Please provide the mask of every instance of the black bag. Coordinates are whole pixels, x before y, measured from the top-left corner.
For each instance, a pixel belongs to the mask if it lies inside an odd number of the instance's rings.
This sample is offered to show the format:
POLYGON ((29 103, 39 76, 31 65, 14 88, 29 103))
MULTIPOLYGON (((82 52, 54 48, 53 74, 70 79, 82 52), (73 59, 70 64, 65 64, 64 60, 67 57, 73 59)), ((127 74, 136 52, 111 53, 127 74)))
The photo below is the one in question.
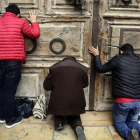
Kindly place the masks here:
POLYGON ((16 98, 15 101, 15 115, 18 116, 22 116, 24 118, 28 118, 33 115, 33 114, 32 110, 34 106, 34 102, 30 100, 27 98, 22 98, 24 99, 18 98, 16 98))

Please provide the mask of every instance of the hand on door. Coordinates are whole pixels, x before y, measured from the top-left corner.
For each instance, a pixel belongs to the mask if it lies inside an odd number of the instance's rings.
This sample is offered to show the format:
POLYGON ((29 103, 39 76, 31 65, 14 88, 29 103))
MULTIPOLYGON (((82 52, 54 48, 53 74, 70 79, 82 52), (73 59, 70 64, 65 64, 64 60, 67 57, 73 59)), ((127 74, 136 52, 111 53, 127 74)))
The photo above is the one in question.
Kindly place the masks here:
POLYGON ((99 55, 98 45, 97 48, 97 49, 92 46, 89 46, 88 51, 89 49, 89 53, 93 54, 94 56, 99 55))
POLYGON ((31 23, 36 22, 36 18, 38 14, 38 13, 35 12, 35 9, 33 12, 32 10, 30 11, 29 12, 30 17, 28 18, 27 18, 31 23))

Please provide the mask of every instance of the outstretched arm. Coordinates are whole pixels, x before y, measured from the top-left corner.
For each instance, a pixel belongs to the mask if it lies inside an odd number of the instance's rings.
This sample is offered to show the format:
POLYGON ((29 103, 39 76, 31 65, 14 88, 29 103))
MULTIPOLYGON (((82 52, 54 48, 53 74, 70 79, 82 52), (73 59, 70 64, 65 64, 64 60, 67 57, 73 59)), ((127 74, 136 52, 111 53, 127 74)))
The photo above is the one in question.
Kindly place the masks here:
POLYGON ((36 12, 31 10, 29 13, 30 17, 26 19, 28 19, 31 23, 31 26, 28 24, 26 20, 23 20, 23 22, 22 33, 26 36, 31 37, 29 38, 35 39, 39 37, 40 35, 40 29, 38 23, 36 21, 37 13, 36 12))
POLYGON ((97 72, 102 73, 108 72, 113 70, 116 66, 117 64, 118 56, 113 57, 111 60, 104 64, 102 64, 100 59, 98 47, 97 48, 97 49, 92 46, 90 46, 89 49, 89 53, 95 56, 95 64, 97 72))

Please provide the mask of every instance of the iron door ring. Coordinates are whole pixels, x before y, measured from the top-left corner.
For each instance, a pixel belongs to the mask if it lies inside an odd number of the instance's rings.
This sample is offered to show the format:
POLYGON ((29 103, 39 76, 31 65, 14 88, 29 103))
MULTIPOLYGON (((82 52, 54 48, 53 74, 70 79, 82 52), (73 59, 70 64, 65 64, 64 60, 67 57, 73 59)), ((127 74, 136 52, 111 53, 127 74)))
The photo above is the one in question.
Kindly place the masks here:
POLYGON ((31 54, 35 52, 37 47, 37 43, 36 39, 30 39, 33 43, 33 48, 31 50, 27 51, 26 50, 26 54, 31 54))
POLYGON ((61 54, 65 51, 66 47, 66 43, 64 42, 65 41, 59 38, 55 38, 52 40, 51 41, 49 46, 52 53, 57 54, 61 54), (54 50, 53 45, 56 41, 57 42, 61 43, 62 47, 63 48, 59 51, 54 50))

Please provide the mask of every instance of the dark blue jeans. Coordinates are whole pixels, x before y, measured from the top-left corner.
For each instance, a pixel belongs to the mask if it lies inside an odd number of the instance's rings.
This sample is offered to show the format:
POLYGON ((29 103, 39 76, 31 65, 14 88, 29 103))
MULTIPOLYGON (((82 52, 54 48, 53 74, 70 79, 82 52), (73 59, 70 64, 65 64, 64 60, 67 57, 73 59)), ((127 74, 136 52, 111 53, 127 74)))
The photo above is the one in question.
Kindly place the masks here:
POLYGON ((11 121, 15 119, 14 104, 15 95, 16 93, 17 87, 21 78, 21 62, 15 62, 4 60, 0 60, 0 117, 6 120, 6 122, 7 122, 11 121))
POLYGON ((140 104, 138 100, 137 101, 122 103, 115 103, 113 107, 113 123, 116 129, 122 137, 126 139, 126 140, 130 140, 130 133, 131 129, 136 129, 139 133, 140 136, 140 124, 138 122, 138 115, 140 112, 140 104))

